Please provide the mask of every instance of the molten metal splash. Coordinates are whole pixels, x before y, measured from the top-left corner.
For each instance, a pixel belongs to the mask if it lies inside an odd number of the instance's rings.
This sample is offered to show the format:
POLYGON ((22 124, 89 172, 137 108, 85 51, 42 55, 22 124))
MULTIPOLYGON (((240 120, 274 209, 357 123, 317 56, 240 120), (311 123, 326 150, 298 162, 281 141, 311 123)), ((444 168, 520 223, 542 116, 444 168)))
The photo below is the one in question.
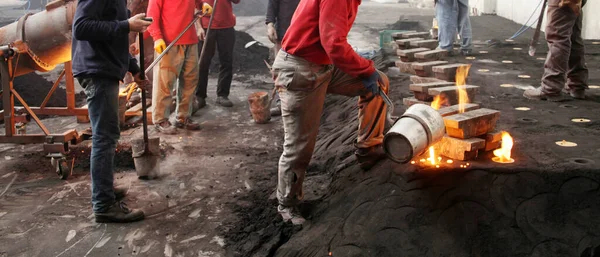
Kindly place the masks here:
POLYGON ((457 68, 456 73, 456 78, 457 92, 459 103, 459 113, 464 113, 465 111, 465 105, 470 102, 466 89, 462 86, 466 85, 466 81, 471 66, 470 65, 468 66, 461 66, 457 68))
POLYGON ((441 106, 442 102, 442 98, 438 95, 439 96, 436 96, 431 104, 431 107, 436 110, 439 110, 441 106))
POLYGON ((428 159, 432 165, 436 165, 435 151, 433 146, 432 145, 429 149, 429 153, 430 157, 428 159))
POLYGON ((502 139, 501 148, 497 149, 493 152, 496 157, 492 158, 494 162, 503 163, 513 163, 514 161, 515 160, 511 158, 511 151, 514 143, 513 139, 508 132, 503 132, 502 135, 502 139))

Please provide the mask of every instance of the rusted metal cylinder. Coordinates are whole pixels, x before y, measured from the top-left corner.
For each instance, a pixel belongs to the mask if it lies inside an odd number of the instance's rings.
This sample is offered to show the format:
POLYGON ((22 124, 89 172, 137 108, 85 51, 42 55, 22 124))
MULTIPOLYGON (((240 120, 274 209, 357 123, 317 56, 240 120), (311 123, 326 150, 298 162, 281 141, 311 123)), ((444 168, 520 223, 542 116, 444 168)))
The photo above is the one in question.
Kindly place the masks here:
POLYGON ((49 3, 44 11, 34 14, 28 14, 22 17, 17 21, 4 27, 0 28, 0 45, 12 45, 19 53, 19 58, 13 58, 16 70, 15 76, 17 76, 36 71, 46 72, 54 69, 56 65, 64 63, 71 60, 71 55, 72 25, 77 3, 77 0, 58 0, 49 3))

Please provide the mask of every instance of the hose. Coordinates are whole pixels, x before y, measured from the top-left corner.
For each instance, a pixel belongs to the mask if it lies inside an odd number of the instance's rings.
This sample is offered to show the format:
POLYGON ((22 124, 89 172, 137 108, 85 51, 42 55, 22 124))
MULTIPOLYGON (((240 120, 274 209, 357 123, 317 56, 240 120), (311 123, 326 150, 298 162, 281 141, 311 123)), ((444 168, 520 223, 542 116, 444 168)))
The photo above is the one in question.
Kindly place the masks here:
POLYGON ((540 2, 534 10, 530 17, 524 23, 521 28, 510 37, 510 39, 514 39, 518 37, 530 28, 539 21, 539 18, 534 21, 529 25, 527 25, 530 20, 536 15, 538 10, 542 4, 544 0, 540 0, 540 2))

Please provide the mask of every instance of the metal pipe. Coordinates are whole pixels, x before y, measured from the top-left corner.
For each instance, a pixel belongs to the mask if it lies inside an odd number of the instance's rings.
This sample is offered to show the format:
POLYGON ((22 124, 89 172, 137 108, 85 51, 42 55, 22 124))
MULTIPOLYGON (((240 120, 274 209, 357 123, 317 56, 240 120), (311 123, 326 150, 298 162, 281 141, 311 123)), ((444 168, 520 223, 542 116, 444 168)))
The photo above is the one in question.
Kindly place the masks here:
POLYGON ((215 0, 213 6, 213 10, 211 16, 209 20, 208 28, 207 29, 204 37, 204 41, 202 47, 200 55, 198 62, 199 66, 203 59, 205 55, 205 50, 207 43, 206 45, 206 40, 209 34, 216 11, 218 6, 218 1, 220 0, 215 0))
MULTIPOLYGON (((153 68, 167 53, 178 41, 194 24, 198 19, 202 18, 205 14, 201 14, 195 14, 195 17, 193 21, 189 24, 187 26, 167 47, 147 68, 144 73, 145 74, 151 71, 153 68)), ((141 55, 143 55, 143 48, 140 47, 141 51, 141 55)), ((143 38, 138 39, 143 41, 143 38)), ((141 41, 140 44, 141 46, 141 41)))

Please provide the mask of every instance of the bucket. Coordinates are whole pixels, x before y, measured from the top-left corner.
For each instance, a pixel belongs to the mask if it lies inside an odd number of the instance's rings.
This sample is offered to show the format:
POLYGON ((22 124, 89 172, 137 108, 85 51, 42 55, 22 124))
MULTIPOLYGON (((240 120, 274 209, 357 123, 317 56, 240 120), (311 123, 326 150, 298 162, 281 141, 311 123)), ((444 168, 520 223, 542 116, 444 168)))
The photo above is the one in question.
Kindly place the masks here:
POLYGON ((445 133, 445 127, 443 117, 434 109, 428 105, 420 104, 415 104, 410 107, 400 118, 386 134, 384 138, 384 149, 389 158, 395 162, 406 163, 413 159, 413 157, 421 155, 432 145, 442 139, 445 133))
POLYGON ((250 106, 250 110, 253 118, 257 124, 264 124, 269 122, 271 118, 270 109, 270 104, 268 92, 257 92, 252 94, 248 97, 248 101, 250 106))
POLYGON ((137 139, 132 141, 132 149, 135 167, 139 179, 152 179, 157 177, 160 170, 158 161, 160 153, 160 138, 156 137, 151 137, 153 138, 149 138, 148 144, 149 152, 145 153, 144 139, 137 139))

